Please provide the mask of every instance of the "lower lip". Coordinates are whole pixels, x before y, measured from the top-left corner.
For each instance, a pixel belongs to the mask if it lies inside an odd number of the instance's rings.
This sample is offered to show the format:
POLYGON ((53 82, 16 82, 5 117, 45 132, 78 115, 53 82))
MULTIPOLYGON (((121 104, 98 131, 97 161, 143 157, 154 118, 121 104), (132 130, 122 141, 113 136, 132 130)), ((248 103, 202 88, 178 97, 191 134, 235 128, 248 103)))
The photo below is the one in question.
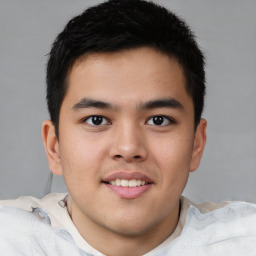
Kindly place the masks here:
POLYGON ((132 187, 127 187, 117 186, 105 183, 105 185, 122 198, 127 199, 132 199, 140 197, 143 194, 151 188, 152 184, 142 185, 144 186, 132 187))

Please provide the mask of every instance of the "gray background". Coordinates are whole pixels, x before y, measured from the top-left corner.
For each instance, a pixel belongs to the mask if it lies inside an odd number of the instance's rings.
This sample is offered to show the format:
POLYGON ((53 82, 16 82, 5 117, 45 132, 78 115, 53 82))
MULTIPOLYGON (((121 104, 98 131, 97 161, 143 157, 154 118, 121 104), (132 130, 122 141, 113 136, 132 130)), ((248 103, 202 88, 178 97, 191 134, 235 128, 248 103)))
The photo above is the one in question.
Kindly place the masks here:
MULTIPOLYGON (((197 36, 198 41, 207 58, 207 90, 206 105, 204 116, 208 121, 208 140, 204 156, 200 167, 196 172, 191 174, 187 187, 184 194, 197 202, 208 200, 218 201, 225 200, 246 200, 256 202, 256 102, 255 98, 256 94, 256 0, 250 0, 174 0, 172 1, 156 1, 173 10, 187 21, 197 36)), ((49 172, 41 137, 41 123, 48 118, 45 101, 45 66, 51 43, 69 19, 78 14, 88 6, 95 4, 100 1, 70 0, 45 0, 41 1, 25 0, 0 0, 0 198, 13 198, 23 195, 43 196, 49 172)), ((66 191, 62 178, 54 176, 52 191, 66 191)))

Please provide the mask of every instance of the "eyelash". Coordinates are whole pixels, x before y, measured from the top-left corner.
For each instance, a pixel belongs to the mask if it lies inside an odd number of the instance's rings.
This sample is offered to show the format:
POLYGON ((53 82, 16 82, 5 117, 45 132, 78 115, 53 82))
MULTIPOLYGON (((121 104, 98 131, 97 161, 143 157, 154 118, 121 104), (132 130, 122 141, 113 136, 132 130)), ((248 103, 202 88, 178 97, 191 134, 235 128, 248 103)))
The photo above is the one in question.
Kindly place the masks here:
POLYGON ((87 117, 82 120, 83 123, 86 123, 91 126, 96 126, 94 127, 99 126, 100 126, 108 124, 110 124, 110 123, 106 117, 99 115, 93 115, 88 117, 87 117), (104 124, 98 124, 100 125, 94 124, 92 124, 88 123, 88 120, 94 118, 96 117, 97 118, 101 118, 106 121, 105 122, 104 124))
POLYGON ((148 122, 149 120, 153 120, 152 119, 157 117, 158 119, 159 117, 165 119, 165 123, 167 119, 167 121, 169 123, 162 125, 163 124, 158 125, 154 124, 150 124, 150 125, 155 126, 163 127, 167 126, 171 124, 175 124, 176 122, 173 118, 163 115, 153 115, 155 116, 151 116, 147 121, 148 122))
MULTIPOLYGON (((88 117, 87 117, 82 120, 82 123, 86 123, 90 126, 95 127, 99 126, 108 125, 112 123, 105 117, 101 115, 93 115, 88 117), (93 124, 93 120, 91 120, 91 123, 88 123, 88 119, 89 120, 93 118, 99 118, 106 121, 103 124, 101 123, 97 125, 98 124, 93 124)), ((177 122, 174 119, 164 115, 155 115, 150 117, 149 117, 146 122, 146 124, 151 120, 153 120, 153 118, 163 118, 163 122, 165 122, 165 124, 163 125, 161 124, 157 125, 153 123, 154 124, 147 124, 153 126, 163 127, 167 126, 171 124, 175 124, 177 122), (167 120, 167 124, 166 122, 167 120)))

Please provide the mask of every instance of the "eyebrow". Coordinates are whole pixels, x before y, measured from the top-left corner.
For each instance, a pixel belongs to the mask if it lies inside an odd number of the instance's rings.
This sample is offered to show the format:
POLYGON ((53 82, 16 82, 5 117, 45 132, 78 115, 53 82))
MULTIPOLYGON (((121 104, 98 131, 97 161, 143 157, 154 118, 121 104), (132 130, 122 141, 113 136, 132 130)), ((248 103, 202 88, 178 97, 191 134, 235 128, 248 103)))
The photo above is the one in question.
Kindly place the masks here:
POLYGON ((91 99, 87 98, 82 98, 81 100, 72 107, 72 109, 77 110, 75 109, 91 108, 106 109, 110 109, 115 108, 114 106, 109 103, 101 101, 91 99))
MULTIPOLYGON (((144 110, 159 108, 167 108, 178 109, 183 110, 184 108, 182 104, 180 102, 173 98, 161 98, 163 99, 159 99, 148 101, 144 103, 140 104, 139 109, 144 110)), ((108 109, 118 109, 118 107, 107 102, 91 99, 87 98, 83 98, 73 106, 72 109, 76 110, 85 108, 89 108, 108 109)))
POLYGON ((183 110, 184 108, 182 104, 180 102, 173 98, 164 98, 162 99, 158 99, 146 102, 140 105, 140 109, 147 109, 164 108, 170 108, 183 110))

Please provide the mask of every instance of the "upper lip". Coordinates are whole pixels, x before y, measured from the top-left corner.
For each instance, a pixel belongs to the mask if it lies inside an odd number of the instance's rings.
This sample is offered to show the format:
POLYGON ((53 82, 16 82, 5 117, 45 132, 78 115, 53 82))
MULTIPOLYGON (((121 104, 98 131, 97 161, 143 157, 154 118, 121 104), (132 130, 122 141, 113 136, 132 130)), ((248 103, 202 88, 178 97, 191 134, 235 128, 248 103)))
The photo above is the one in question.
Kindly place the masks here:
POLYGON ((119 172, 115 172, 106 177, 103 181, 108 182, 118 179, 132 180, 133 179, 140 180, 144 181, 148 183, 152 183, 153 182, 150 178, 143 174, 139 172, 134 172, 118 171, 119 172))

